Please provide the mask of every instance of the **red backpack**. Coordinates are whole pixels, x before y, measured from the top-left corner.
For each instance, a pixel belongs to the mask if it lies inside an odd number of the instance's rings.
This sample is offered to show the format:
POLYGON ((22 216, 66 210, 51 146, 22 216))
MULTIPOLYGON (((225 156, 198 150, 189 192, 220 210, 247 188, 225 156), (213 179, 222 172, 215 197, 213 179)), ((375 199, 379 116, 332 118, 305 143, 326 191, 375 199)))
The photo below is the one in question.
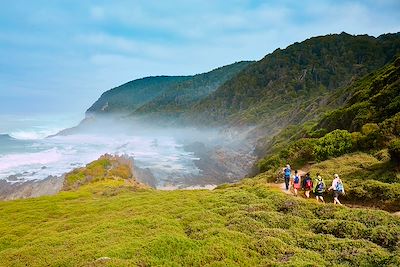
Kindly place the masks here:
POLYGON ((313 185, 313 183, 311 179, 307 179, 309 180, 306 180, 305 187, 307 189, 312 189, 313 185))

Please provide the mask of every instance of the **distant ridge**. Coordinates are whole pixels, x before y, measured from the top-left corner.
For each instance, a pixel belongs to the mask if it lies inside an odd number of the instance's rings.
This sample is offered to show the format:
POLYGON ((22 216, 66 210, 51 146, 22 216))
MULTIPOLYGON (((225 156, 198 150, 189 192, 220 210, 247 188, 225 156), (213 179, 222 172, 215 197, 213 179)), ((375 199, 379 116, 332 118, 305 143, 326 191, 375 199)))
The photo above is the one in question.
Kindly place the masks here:
POLYGON ((90 116, 116 114, 125 115, 130 114, 141 108, 142 112, 159 112, 157 111, 167 112, 171 107, 175 110, 179 110, 180 106, 186 107, 191 103, 202 99, 214 91, 224 82, 232 77, 252 62, 240 62, 222 67, 209 72, 192 76, 160 76, 148 77, 131 81, 103 93, 99 99, 87 110, 86 115, 90 116))

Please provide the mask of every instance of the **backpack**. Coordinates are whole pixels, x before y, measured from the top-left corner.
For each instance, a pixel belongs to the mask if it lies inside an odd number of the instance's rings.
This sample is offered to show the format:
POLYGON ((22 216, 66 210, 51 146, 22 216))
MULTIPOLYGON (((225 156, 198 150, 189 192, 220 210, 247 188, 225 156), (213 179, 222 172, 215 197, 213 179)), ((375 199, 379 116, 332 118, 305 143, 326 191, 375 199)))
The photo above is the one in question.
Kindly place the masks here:
POLYGON ((316 192, 321 193, 325 191, 325 186, 322 180, 323 179, 319 179, 316 187, 316 192))
POLYGON ((343 183, 340 181, 339 180, 336 184, 336 189, 335 190, 339 192, 343 192, 344 190, 343 183))
POLYGON ((311 189, 313 187, 312 180, 311 179, 307 179, 305 184, 305 188, 307 189, 311 189))
POLYGON ((290 177, 291 171, 291 169, 290 168, 286 168, 285 171, 285 175, 286 177, 290 177))
POLYGON ((296 175, 294 178, 294 184, 298 184, 300 179, 299 180, 299 176, 296 175))

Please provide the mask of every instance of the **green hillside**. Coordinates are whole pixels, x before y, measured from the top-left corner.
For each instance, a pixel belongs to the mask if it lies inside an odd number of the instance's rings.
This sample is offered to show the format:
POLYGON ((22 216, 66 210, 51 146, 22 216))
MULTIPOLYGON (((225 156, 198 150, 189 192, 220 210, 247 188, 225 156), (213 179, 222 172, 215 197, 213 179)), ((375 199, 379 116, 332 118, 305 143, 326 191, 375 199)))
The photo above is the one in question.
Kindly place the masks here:
POLYGON ((284 161, 299 162, 300 166, 305 161, 320 161, 332 157, 336 157, 350 152, 359 151, 374 153, 387 148, 400 136, 400 57, 395 61, 355 82, 350 86, 342 89, 327 98, 331 103, 337 101, 338 97, 344 98, 342 107, 328 111, 317 120, 287 127, 270 141, 260 146, 268 148, 263 152, 268 156, 260 164, 261 170, 266 170, 271 167, 281 165, 284 161))
POLYGON ((189 76, 159 76, 157 77, 149 77, 131 81, 103 93, 99 99, 85 112, 88 114, 108 114, 115 113, 128 114, 160 94, 169 87, 177 84, 190 78, 189 76))
POLYGON ((87 114, 97 115, 102 114, 130 114, 136 111, 135 115, 163 112, 163 114, 170 112, 177 112, 181 109, 186 108, 192 103, 205 97, 215 90, 222 84, 251 63, 247 60, 222 67, 209 72, 192 76, 169 76, 149 77, 132 81, 107 91, 87 110, 87 114))
POLYGON ((377 38, 366 35, 355 36, 343 33, 311 38, 300 43, 296 43, 284 49, 278 49, 267 55, 261 60, 253 64, 224 84, 215 92, 194 106, 190 115, 203 123, 214 123, 219 124, 228 122, 233 125, 254 124, 258 125, 262 124, 269 128, 281 128, 287 125, 306 121, 314 117, 326 104, 326 97, 334 91, 350 84, 355 80, 383 66, 392 60, 400 51, 400 33, 382 35, 377 38))
POLYGON ((218 87, 241 71, 253 62, 243 61, 219 68, 207 73, 200 74, 192 76, 191 78, 180 83, 174 85, 165 90, 158 96, 136 110, 132 115, 149 115, 163 117, 170 116, 177 117, 192 107, 192 105, 203 99, 216 90, 218 87))
MULTIPOLYGON (((237 184, 221 186, 213 191, 196 190, 192 191, 158 191, 134 187, 115 175, 110 178, 100 179, 81 185, 78 189, 61 193, 55 196, 5 202, 0 202, 0 266, 7 266, 290 266, 400 266, 400 218, 383 211, 339 207, 329 204, 325 205, 289 196, 267 186, 262 176, 245 180, 237 184)), ((96 166, 107 166, 99 161, 96 166)))
POLYGON ((400 57, 393 62, 331 95, 328 100, 332 102, 337 102, 338 95, 343 98, 343 106, 325 113, 319 120, 309 121, 303 124, 293 125, 286 128, 269 141, 261 144, 259 150, 265 148, 265 156, 258 164, 259 170, 272 181, 276 178, 276 171, 285 164, 289 163, 295 168, 302 168, 309 163, 318 163, 311 166, 311 174, 321 173, 328 183, 333 180, 333 173, 339 173, 344 178, 348 193, 344 198, 347 202, 378 207, 390 210, 400 210, 400 101, 400 57))

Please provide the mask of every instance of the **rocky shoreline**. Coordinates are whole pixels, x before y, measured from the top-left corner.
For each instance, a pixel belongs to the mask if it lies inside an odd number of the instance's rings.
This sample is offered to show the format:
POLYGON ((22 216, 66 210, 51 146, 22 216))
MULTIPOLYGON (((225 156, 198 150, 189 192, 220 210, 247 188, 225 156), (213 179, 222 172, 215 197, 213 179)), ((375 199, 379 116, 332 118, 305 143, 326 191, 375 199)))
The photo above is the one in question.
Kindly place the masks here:
POLYGON ((6 180, 0 180, 0 200, 11 200, 36 197, 57 194, 61 189, 63 185, 64 178, 63 176, 59 177, 55 176, 49 176, 48 178, 41 180, 37 180, 21 182, 9 182, 6 180))
MULTIPOLYGON (((160 189, 164 190, 185 189, 196 189, 214 187, 219 184, 235 182, 246 176, 249 172, 254 161, 254 156, 248 152, 246 154, 243 148, 239 151, 233 150, 226 147, 209 147, 199 142, 193 142, 184 146, 184 150, 193 152, 195 156, 200 159, 194 162, 200 170, 200 174, 186 177, 182 177, 178 181, 170 177, 165 177, 164 184, 160 189)), ((25 182, 15 181, 0 180, 0 200, 10 200, 43 196, 56 194, 62 190, 64 181, 65 174, 62 176, 50 176, 43 180, 23 181, 25 182)), ((157 180, 150 169, 146 168, 141 168, 135 165, 134 159, 125 155, 120 158, 130 161, 132 168, 132 172, 135 178, 140 182, 154 188, 157 188, 157 180)))

